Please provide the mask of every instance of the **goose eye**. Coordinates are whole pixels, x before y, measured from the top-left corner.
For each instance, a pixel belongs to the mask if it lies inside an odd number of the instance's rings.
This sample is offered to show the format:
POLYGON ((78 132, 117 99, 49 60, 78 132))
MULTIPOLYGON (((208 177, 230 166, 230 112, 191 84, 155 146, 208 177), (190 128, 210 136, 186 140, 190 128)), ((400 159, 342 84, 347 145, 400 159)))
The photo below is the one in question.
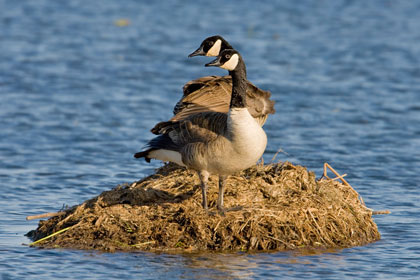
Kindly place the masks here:
POLYGON ((213 46, 215 44, 213 43, 215 42, 212 41, 208 42, 209 47, 210 46, 213 46))
POLYGON ((227 54, 225 56, 226 59, 230 59, 231 55, 227 54))

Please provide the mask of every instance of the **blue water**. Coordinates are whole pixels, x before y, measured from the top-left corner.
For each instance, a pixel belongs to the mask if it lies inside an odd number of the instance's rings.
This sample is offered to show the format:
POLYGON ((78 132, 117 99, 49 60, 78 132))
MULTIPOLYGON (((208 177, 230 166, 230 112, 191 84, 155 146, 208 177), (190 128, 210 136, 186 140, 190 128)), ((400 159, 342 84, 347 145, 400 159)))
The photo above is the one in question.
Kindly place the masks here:
POLYGON ((420 271, 420 179, 420 3, 416 1, 295 1, 165 1, 28 1, 0 0, 0 279, 155 279, 266 279, 270 278, 301 279, 416 279, 420 271), (247 65, 249 79, 261 88, 272 91, 277 113, 269 118, 265 126, 269 141, 264 158, 269 162, 278 149, 282 149, 276 159, 306 166, 320 176, 324 162, 328 162, 341 173, 348 173, 347 179, 363 197, 368 207, 378 210, 389 209, 392 215, 374 216, 383 240, 366 246, 328 252, 301 252, 210 254, 101 253, 88 251, 43 250, 22 245, 31 242, 23 234, 37 227, 37 221, 26 221, 25 216, 60 210, 61 206, 77 204, 121 183, 137 180, 152 172, 160 163, 147 164, 132 157, 152 136, 149 130, 156 122, 168 119, 184 83, 194 78, 212 74, 223 75, 223 70, 203 67, 209 58, 186 58, 204 38, 219 33, 241 52, 247 65), (117 26, 118 19, 128 19, 128 26, 117 26))

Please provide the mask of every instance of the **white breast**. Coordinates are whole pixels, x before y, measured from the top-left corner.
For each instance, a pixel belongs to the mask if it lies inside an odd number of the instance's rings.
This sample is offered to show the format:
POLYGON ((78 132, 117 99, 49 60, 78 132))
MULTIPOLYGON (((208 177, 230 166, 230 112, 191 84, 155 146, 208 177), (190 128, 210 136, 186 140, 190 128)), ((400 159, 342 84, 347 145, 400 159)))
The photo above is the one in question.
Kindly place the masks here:
POLYGON ((239 165, 247 166, 242 168, 247 168, 255 164, 264 152, 267 142, 267 138, 265 132, 250 114, 246 108, 233 108, 229 110, 228 127, 231 137, 232 147, 237 154, 239 165))

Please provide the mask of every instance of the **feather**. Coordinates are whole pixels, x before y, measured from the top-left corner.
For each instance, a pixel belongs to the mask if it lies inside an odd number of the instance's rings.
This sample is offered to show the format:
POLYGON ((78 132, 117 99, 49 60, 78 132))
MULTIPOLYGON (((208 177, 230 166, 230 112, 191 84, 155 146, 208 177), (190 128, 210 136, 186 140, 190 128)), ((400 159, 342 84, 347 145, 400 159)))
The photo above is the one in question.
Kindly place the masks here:
MULTIPOLYGON (((176 121, 181 120, 189 116, 197 113, 210 111, 217 112, 226 113, 228 112, 231 99, 232 85, 232 80, 231 76, 207 76, 189 82, 184 85, 183 90, 184 94, 181 100, 178 101, 174 109, 174 115, 171 119, 171 121, 176 121)), ((258 88, 247 80, 247 88, 246 92, 247 96, 247 108, 250 113, 261 125, 264 124, 268 114, 275 114, 274 101, 270 100, 271 94, 269 91, 265 91, 258 88)))

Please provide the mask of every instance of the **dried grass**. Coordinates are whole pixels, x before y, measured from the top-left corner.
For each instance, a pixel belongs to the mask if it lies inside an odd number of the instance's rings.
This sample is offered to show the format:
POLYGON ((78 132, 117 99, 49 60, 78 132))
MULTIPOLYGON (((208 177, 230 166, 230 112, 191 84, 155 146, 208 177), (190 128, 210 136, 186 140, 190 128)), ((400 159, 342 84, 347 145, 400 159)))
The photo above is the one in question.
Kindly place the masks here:
POLYGON ((201 206, 201 194, 198 177, 195 172, 183 169, 171 164, 161 167, 155 174, 134 183, 117 187, 68 210, 65 215, 57 216, 41 222, 36 230, 29 234, 35 241, 70 226, 67 231, 41 242, 38 246, 104 250, 108 251, 121 250, 208 250, 217 251, 234 250, 286 250, 300 248, 338 248, 356 246, 379 240, 380 235, 372 218, 372 211, 366 207, 356 191, 349 185, 327 178, 316 180, 314 173, 301 166, 295 166, 288 162, 265 165, 258 165, 228 178, 225 196, 225 207, 230 210, 223 217, 215 211, 218 192, 216 177, 211 177, 208 193, 210 212, 205 212, 201 206))

